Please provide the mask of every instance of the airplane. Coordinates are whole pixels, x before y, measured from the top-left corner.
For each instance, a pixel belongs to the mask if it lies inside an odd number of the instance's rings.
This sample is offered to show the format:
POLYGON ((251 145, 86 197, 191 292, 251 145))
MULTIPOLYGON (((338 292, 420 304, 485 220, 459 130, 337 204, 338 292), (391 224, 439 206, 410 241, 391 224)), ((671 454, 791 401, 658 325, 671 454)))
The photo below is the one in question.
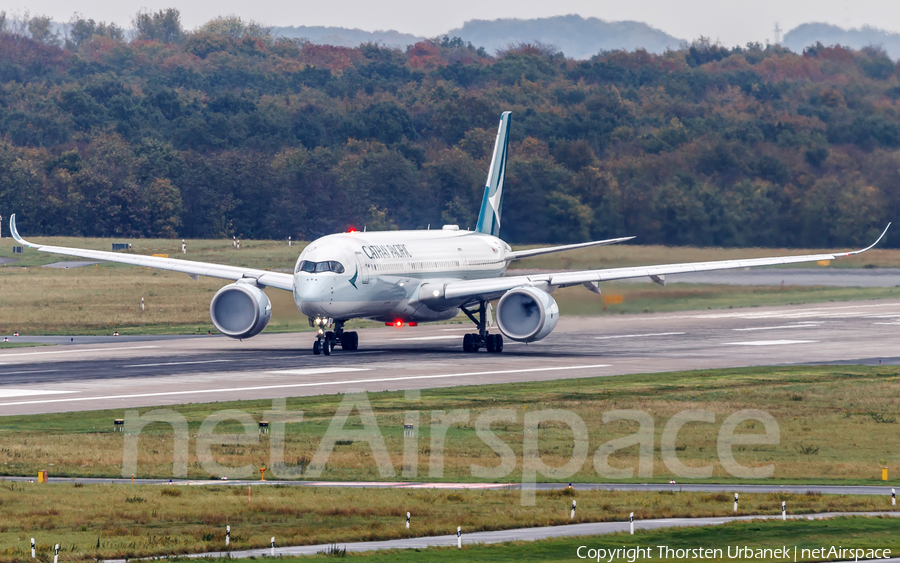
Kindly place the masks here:
POLYGON ((504 337, 517 342, 533 343, 547 337, 559 322, 559 308, 551 294, 558 288, 581 285, 599 295, 601 282, 644 277, 665 286, 665 275, 828 260, 864 253, 879 243, 891 224, 871 246, 851 252, 688 263, 506 276, 510 262, 540 255, 628 241, 630 237, 515 251, 499 237, 511 115, 507 110, 501 117, 475 231, 462 230, 456 225, 444 225, 442 229, 377 232, 351 232, 328 235, 313 241, 300 253, 292 274, 193 261, 33 244, 19 236, 14 215, 10 217, 10 229, 16 242, 39 251, 186 273, 195 280, 204 275, 234 281, 217 291, 210 304, 210 320, 223 335, 240 340, 258 335, 271 319, 271 304, 263 289, 268 287, 292 292, 295 304, 317 331, 312 353, 330 355, 336 346, 348 351, 359 349, 358 333, 343 328, 350 319, 369 319, 396 326, 450 320, 462 312, 475 324, 475 332, 463 335, 463 351, 476 352, 483 348, 494 354, 504 350, 504 337), (497 332, 492 332, 495 299, 497 332))

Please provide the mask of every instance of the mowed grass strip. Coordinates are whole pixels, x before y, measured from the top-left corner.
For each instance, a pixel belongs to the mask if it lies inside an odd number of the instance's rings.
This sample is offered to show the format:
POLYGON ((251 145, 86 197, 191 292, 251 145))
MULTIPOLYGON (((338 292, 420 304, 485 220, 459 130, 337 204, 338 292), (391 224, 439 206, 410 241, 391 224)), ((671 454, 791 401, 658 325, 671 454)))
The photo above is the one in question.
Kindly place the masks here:
MULTIPOLYGON (((249 501, 246 486, 91 485, 16 483, 0 483, 0 499, 4 516, 0 529, 0 562, 20 561, 30 556, 30 538, 35 537, 43 560, 52 557, 51 546, 61 544, 61 561, 82 561, 101 558, 183 554, 223 549, 226 524, 232 526, 231 549, 266 548, 272 535, 280 546, 340 542, 367 541, 450 534, 460 525, 466 533, 479 531, 585 522, 626 521, 631 511, 639 519, 704 516, 725 516, 733 513, 729 494, 579 491, 558 490, 538 493, 535 506, 521 506, 519 490, 444 491, 429 489, 361 489, 272 486, 254 487, 249 501), (579 501, 575 520, 569 520, 572 499, 579 501), (411 530, 405 530, 405 512, 412 512, 411 530)), ((832 511, 889 510, 889 500, 880 497, 773 494, 742 494, 742 514, 779 514, 782 499, 788 503, 792 514, 832 511)), ((782 524, 766 523, 757 525, 777 529, 782 524)))
MULTIPOLYGON (((734 446, 735 461, 750 468, 774 465, 773 477, 761 483, 881 484, 882 467, 887 467, 893 484, 900 473, 900 391, 898 366, 798 366, 696 371, 422 390, 419 401, 409 401, 399 392, 368 393, 368 399, 391 460, 393 474, 381 475, 368 442, 339 437, 319 478, 331 480, 400 480, 404 453, 403 427, 409 410, 420 411, 416 467, 418 481, 479 481, 472 467, 497 468, 502 458, 476 434, 476 418, 490 409, 505 409, 514 422, 493 423, 490 430, 511 449, 517 459, 508 473, 489 480, 502 483, 522 481, 525 413, 550 409, 570 410, 585 422, 589 442, 586 458, 575 474, 556 481, 684 482, 663 460, 660 447, 664 426, 679 412, 696 409, 712 411, 715 423, 690 422, 680 429, 674 453, 689 468, 712 466, 711 482, 743 482, 723 468, 718 452, 719 430, 727 417, 742 409, 761 409, 773 417, 779 428, 776 444, 734 446), (640 475, 638 445, 614 451, 608 461, 614 472, 595 464, 595 451, 610 440, 632 435, 640 429, 636 421, 603 422, 603 413, 631 408, 651 415, 654 425, 652 476, 640 475), (432 454, 443 429, 443 416, 454 410, 458 419, 447 427, 442 464, 432 454)), ((113 431, 113 418, 124 418, 125 410, 0 417, 0 473, 30 476, 49 469, 54 476, 122 477, 124 435, 113 431)), ((309 478, 308 468, 343 399, 356 401, 349 394, 287 398, 289 413, 303 412, 303 422, 286 424, 284 467, 270 466, 270 477, 309 478)), ((200 426, 211 413, 226 409, 241 410, 257 420, 272 420, 272 401, 261 400, 172 406, 189 423, 188 473, 191 478, 221 478, 221 474, 210 474, 198 460, 196 437, 200 426)), ((172 477, 175 442, 170 424, 154 423, 143 428, 138 447, 137 477, 172 477)), ((238 445, 212 444, 214 461, 230 469, 250 465, 248 477, 270 464, 271 435, 260 435, 257 443, 238 445)), ((538 449, 544 464, 559 467, 567 463, 573 454, 573 432, 561 422, 544 422, 538 431, 538 449)), ((737 425, 736 434, 762 434, 764 423, 751 420, 737 425)), ((234 420, 218 424, 215 433, 242 433, 244 428, 234 420)), ((358 406, 352 409, 344 428, 355 430, 363 428, 358 406)), ((538 474, 539 481, 554 481, 538 474)))
MULTIPOLYGON (((11 247, 0 247, 0 256, 20 260, 0 268, 0 277, 6 290, 0 294, 0 333, 45 334, 170 334, 204 334, 215 331, 209 319, 209 301, 227 281, 207 278, 194 282, 187 275, 109 263, 70 269, 49 269, 36 266, 74 259, 27 249, 24 254, 12 254, 11 247), (145 309, 139 307, 143 296, 145 309)), ((766 287, 746 287, 694 284, 679 284, 664 288, 651 284, 604 283, 605 299, 578 287, 560 290, 554 294, 564 314, 596 315, 791 304, 900 297, 898 288, 766 287)), ((188 254, 181 254, 181 240, 147 239, 131 240, 61 237, 35 237, 35 243, 110 251, 112 242, 132 242, 132 254, 167 254, 171 257, 254 268, 291 271, 306 242, 299 242, 289 247, 286 241, 242 241, 237 251, 230 240, 187 240, 188 254)), ((690 248, 630 245, 592 248, 513 262, 511 268, 581 269, 617 267, 818 252, 814 250, 690 248)), ((295 307, 290 293, 270 288, 267 292, 273 303, 273 319, 266 331, 272 332, 310 330, 306 319, 295 307)), ((879 267, 900 265, 900 250, 877 250, 831 264, 842 267, 879 267)), ((351 328, 376 325, 357 320, 351 328)), ((468 322, 463 316, 457 322, 468 322)))
MULTIPOLYGON (((132 243, 132 254, 167 254, 172 258, 178 258, 257 268, 292 268, 301 251, 308 245, 309 241, 294 241, 292 246, 288 246, 287 241, 257 240, 242 240, 240 250, 234 249, 231 239, 186 239, 187 254, 181 252, 181 239, 138 239, 25 236, 29 241, 38 244, 110 251, 112 242, 132 243)), ((698 262, 774 256, 830 253, 842 250, 857 250, 852 248, 809 249, 775 248, 675 247, 629 243, 568 251, 512 262, 512 268, 539 269, 580 269, 626 267, 677 262, 698 262)), ((900 267, 900 249, 875 248, 863 254, 832 261, 828 267, 900 267)), ((22 254, 13 254, 11 239, 6 240, 11 244, 0 247, 0 257, 19 260, 9 266, 31 266, 63 261, 82 260, 81 258, 55 255, 28 249, 22 254)), ((537 248, 541 245, 514 245, 515 250, 537 248)), ((24 227, 26 218, 18 217, 19 227, 24 227)), ((816 267, 807 263, 796 267, 816 267)))

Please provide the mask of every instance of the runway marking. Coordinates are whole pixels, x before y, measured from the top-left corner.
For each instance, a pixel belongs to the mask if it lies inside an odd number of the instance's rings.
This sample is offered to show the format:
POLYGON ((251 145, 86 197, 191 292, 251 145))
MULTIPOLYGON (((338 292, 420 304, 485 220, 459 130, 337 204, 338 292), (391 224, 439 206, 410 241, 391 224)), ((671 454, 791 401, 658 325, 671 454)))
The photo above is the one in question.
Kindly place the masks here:
POLYGON ((722 345, 758 346, 785 345, 793 344, 814 343, 819 341, 795 340, 762 340, 758 341, 736 342, 725 343, 722 345))
POLYGON ((192 361, 180 362, 153 363, 147 364, 125 365, 124 368, 145 367, 166 366, 179 365, 202 364, 210 363, 231 362, 237 360, 225 359, 220 359, 218 360, 192 361))
POLYGON ((684 332, 669 332, 665 333, 636 334, 622 335, 617 335, 607 336, 593 337, 598 340, 609 339, 629 338, 644 337, 667 336, 674 335, 682 335, 687 334, 684 332))
POLYGON ((128 347, 106 348, 71 350, 62 350, 52 351, 34 352, 11 354, 5 354, 0 357, 5 359, 26 356, 47 354, 78 353, 88 352, 107 351, 132 350, 139 349, 159 348, 161 346, 155 346, 152 345, 148 346, 136 346, 128 347))
POLYGON ((0 376, 11 375, 21 374, 42 373, 47 373, 61 371, 59 370, 29 370, 25 371, 7 372, 0 373, 0 376))
POLYGON ((856 309, 864 309, 892 307, 898 306, 892 303, 887 305, 883 304, 839 306, 833 307, 810 307, 785 311, 771 311, 755 312, 751 311, 670 315, 644 318, 644 320, 669 320, 678 318, 691 319, 725 319, 729 318, 760 319, 776 318, 789 319, 808 317, 849 317, 872 314, 866 311, 852 311, 856 309))
POLYGON ((46 390, 24 389, 6 389, 0 388, 0 398, 11 398, 29 396, 73 393, 73 391, 58 391, 46 390))
POLYGON ((459 339, 458 335, 440 335, 438 336, 415 337, 401 338, 397 338, 391 339, 394 341, 422 341, 429 340, 452 339, 459 339))
POLYGON ((267 373, 288 375, 312 375, 333 373, 342 372, 349 372, 368 371, 372 368, 354 368, 332 367, 326 368, 312 368, 292 369, 272 371, 268 371, 267 373))
MULTIPOLYGON (((433 375, 421 375, 390 378, 378 378, 351 380, 316 382, 235 388, 190 390, 122 395, 115 395, 27 401, 0 403, 0 406, 12 406, 72 402, 109 400, 196 394, 236 392, 340 385, 353 385, 367 383, 377 383, 414 380, 493 375, 526 373, 530 372, 561 371, 610 367, 607 363, 594 365, 553 367, 460 373, 433 375)), ((338 371, 348 371, 350 369, 326 368, 319 369, 334 369, 338 371)), ((277 373, 286 374, 285 370, 269 373, 277 373)), ((286 370, 299 372, 304 370, 286 370)), ((352 368, 356 370, 369 368, 352 368)))
POLYGON ((787 325, 764 327, 737 328, 731 330, 738 331, 748 331, 771 330, 782 329, 805 328, 817 328, 818 323, 814 324, 810 323, 811 324, 801 324, 787 325))

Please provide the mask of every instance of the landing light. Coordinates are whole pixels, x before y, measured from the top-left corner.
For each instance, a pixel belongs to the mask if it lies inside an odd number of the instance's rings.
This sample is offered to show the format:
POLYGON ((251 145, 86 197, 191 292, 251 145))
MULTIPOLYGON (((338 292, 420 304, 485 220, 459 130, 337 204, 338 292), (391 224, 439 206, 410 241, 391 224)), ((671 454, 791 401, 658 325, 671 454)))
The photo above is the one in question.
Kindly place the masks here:
POLYGON ((438 290, 434 290, 433 292, 433 296, 435 297, 439 297, 440 295, 440 291, 438 290))

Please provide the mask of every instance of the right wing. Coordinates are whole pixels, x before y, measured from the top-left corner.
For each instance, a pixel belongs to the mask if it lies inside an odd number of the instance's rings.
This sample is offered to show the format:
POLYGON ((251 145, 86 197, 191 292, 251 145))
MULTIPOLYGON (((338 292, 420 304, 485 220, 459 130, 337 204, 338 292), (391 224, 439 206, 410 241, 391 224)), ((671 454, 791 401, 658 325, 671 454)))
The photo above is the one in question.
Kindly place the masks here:
POLYGON ((609 245, 627 241, 636 238, 632 236, 618 238, 559 246, 538 248, 508 252, 506 255, 506 260, 511 261, 540 255, 596 246, 609 245))
POLYGON ((521 286, 534 286, 550 291, 556 288, 583 284, 590 289, 596 289, 600 282, 647 277, 661 280, 666 274, 674 274, 820 261, 855 255, 865 252, 877 245, 886 233, 891 224, 889 223, 879 238, 869 247, 856 251, 825 254, 772 257, 737 260, 729 260, 593 270, 516 276, 478 280, 454 281, 443 283, 427 283, 422 286, 419 296, 420 300, 437 304, 441 302, 465 302, 476 299, 489 300, 497 299, 509 290, 521 286))
POLYGON ((293 275, 285 273, 192 261, 149 256, 124 254, 102 251, 34 244, 23 239, 19 234, 16 227, 15 214, 9 218, 9 228, 14 239, 20 244, 44 252, 133 265, 185 273, 196 279, 200 276, 206 276, 237 281, 243 279, 253 279, 260 285, 289 291, 293 291, 293 275))

